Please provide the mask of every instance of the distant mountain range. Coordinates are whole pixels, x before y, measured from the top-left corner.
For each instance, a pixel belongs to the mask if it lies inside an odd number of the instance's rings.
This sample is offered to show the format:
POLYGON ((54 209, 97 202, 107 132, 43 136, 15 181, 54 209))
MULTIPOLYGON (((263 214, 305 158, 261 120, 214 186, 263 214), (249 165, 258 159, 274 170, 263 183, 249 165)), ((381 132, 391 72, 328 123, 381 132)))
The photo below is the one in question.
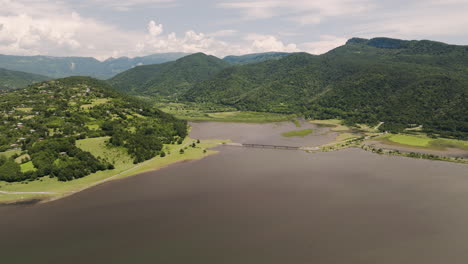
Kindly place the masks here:
MULTIPOLYGON (((21 71, 46 76, 53 78, 60 78, 72 76, 89 76, 101 79, 107 79, 127 70, 138 66, 160 64, 177 60, 191 54, 185 53, 161 53, 147 56, 131 58, 126 57, 114 58, 110 58, 102 62, 94 58, 86 57, 62 57, 40 56, 22 56, 0 55, 0 68, 16 71, 21 71)), ((288 53, 268 52, 270 53, 262 53, 239 56, 229 56, 223 59, 227 62, 234 64, 246 64, 278 59, 288 55, 288 53)))
POLYGON ((0 68, 0 90, 5 90, 23 88, 31 84, 43 81, 51 79, 45 76, 17 71, 13 71, 0 68))
POLYGON ((59 78, 71 76, 90 76, 101 79, 108 79, 119 73, 139 65, 158 64, 176 60, 190 54, 184 53, 163 53, 148 56, 131 58, 123 57, 115 59, 111 58, 101 62, 94 58, 84 57, 61 57, 39 56, 22 56, 0 55, 0 68, 26 72, 47 76, 54 78, 59 78))

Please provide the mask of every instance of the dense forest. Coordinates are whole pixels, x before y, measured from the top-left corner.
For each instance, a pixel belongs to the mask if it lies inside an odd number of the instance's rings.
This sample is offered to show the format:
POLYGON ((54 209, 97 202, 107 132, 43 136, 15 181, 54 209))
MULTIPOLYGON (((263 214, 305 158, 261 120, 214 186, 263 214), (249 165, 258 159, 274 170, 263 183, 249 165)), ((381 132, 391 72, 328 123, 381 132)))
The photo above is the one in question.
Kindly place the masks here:
POLYGON ((468 47, 450 45, 429 41, 407 41, 383 38, 371 39, 352 39, 345 45, 319 56, 302 53, 293 54, 279 60, 227 68, 223 70, 213 78, 196 84, 179 99, 197 102, 209 102, 233 106, 241 110, 247 110, 284 113, 300 113, 312 119, 338 118, 345 119, 349 124, 358 123, 376 124, 380 122, 386 122, 380 129, 388 131, 398 132, 408 127, 422 125, 426 132, 449 137, 468 138, 468 47))
POLYGON ((0 67, 0 90, 5 90, 23 88, 31 84, 38 82, 45 81, 51 78, 45 76, 16 71, 7 70, 0 67))
POLYGON ((76 140, 89 138, 109 136, 109 144, 125 148, 134 160, 135 164, 152 158, 160 153, 163 145, 180 141, 187 136, 187 123, 177 119, 133 98, 122 95, 112 89, 107 83, 88 77, 71 77, 35 84, 23 89, 0 93, 0 152, 18 149, 18 153, 8 158, 0 156, 0 180, 9 181, 19 181, 47 176, 54 177, 62 181, 66 181, 84 177, 94 172, 113 168, 113 164, 104 157, 97 157, 76 147, 76 140), (21 169, 19 164, 28 164, 30 169, 26 171, 21 169))
POLYGON ((227 56, 223 58, 223 60, 233 64, 249 64, 262 62, 272 60, 278 60, 287 56, 291 54, 292 53, 280 52, 268 52, 264 53, 257 53, 244 55, 236 56, 227 56))
POLYGON ((120 74, 109 80, 109 83, 118 90, 132 95, 171 98, 176 98, 181 95, 195 84, 213 77, 223 69, 229 67, 231 64, 213 56, 209 56, 201 53, 190 55, 175 61, 157 65, 149 65, 136 67, 120 74))

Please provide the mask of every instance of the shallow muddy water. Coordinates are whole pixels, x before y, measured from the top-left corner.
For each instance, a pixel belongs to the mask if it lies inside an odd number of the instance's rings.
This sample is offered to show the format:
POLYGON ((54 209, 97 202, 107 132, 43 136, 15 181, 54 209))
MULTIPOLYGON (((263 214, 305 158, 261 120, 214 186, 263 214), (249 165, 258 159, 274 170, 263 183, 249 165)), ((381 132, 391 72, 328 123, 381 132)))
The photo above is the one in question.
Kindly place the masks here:
MULTIPOLYGON (((185 162, 161 170, 114 182, 107 183, 55 202, 35 205, 0 207, 0 259, 2 263, 123 263, 284 264, 337 263, 376 264, 438 264, 442 263, 463 264, 468 262, 468 165, 372 154, 358 149, 349 149, 336 152, 309 154, 301 151, 241 148, 224 146, 218 148, 220 153, 195 162, 185 162)), ((322 140, 312 136, 285 143, 274 129, 282 130, 270 124, 254 125, 249 124, 195 123, 192 130, 193 138, 229 137, 235 142, 261 140, 265 143, 282 144, 314 145, 322 140)))

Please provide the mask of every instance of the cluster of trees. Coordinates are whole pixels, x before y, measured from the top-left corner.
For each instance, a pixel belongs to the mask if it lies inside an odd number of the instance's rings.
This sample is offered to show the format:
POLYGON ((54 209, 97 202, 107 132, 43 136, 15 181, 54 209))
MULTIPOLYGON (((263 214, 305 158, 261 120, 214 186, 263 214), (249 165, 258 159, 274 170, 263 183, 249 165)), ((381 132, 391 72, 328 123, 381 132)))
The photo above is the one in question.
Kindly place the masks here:
POLYGON ((37 171, 31 173, 30 178, 48 176, 56 177, 61 181, 66 181, 81 178, 97 171, 111 169, 113 165, 100 160, 99 160, 90 153, 79 149, 75 144, 75 139, 71 138, 52 138, 38 142, 31 147, 28 152, 37 171))
POLYGON ((0 156, 0 180, 10 182, 20 181, 24 180, 26 176, 21 173, 21 169, 19 164, 15 162, 15 160, 11 158, 8 158, 4 156, 0 156))
POLYGON ((176 122, 171 126, 163 126, 155 120, 148 119, 146 120, 140 120, 137 122, 133 122, 133 131, 119 122, 107 122, 102 125, 102 129, 106 132, 106 135, 111 136, 109 143, 115 146, 121 146, 126 148, 128 152, 134 159, 134 163, 139 163, 162 154, 163 144, 172 144, 182 140, 187 136, 187 126, 186 121, 180 121, 176 122))

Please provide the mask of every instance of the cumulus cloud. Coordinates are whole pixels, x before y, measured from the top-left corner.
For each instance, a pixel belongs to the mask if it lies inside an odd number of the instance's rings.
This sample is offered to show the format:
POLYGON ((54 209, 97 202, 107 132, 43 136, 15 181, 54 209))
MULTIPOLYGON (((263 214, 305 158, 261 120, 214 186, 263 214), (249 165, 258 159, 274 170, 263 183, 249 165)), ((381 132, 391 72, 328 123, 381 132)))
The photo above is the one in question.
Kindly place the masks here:
POLYGON ((251 34, 246 37, 246 40, 251 41, 251 44, 249 52, 251 53, 262 52, 274 51, 281 52, 295 52, 299 51, 296 44, 290 43, 291 44, 286 44, 281 41, 276 37, 272 35, 251 34))
POLYGON ((149 22, 148 27, 149 34, 154 37, 159 36, 163 31, 163 25, 161 24, 156 24, 156 22, 152 20, 152 21, 149 22))
POLYGON ((327 52, 337 47, 341 46, 345 44, 348 38, 344 38, 330 35, 322 35, 318 41, 313 42, 309 42, 301 44, 301 50, 303 50, 312 54, 314 54, 319 55, 327 52))
POLYGON ((123 32, 114 27, 89 18, 84 18, 61 2, 56 3, 52 2, 36 0, 26 0, 20 1, 0 0, 0 5, 3 7, 0 11, 0 23, 2 26, 0 32, 0 53, 7 54, 30 55, 75 55, 103 57, 109 54, 110 47, 116 50, 123 49, 131 43, 136 35, 130 32, 123 32))
POLYGON ((286 44, 273 35, 249 34, 239 43, 231 43, 218 39, 219 36, 229 36, 238 32, 231 30, 224 30, 208 34, 196 32, 193 30, 188 30, 180 37, 174 32, 164 35, 162 32, 163 25, 157 25, 155 21, 150 21, 148 25, 148 32, 144 39, 137 46, 137 50, 139 54, 170 52, 185 52, 189 53, 202 52, 222 57, 228 55, 236 55, 250 53, 273 51, 294 52, 299 51, 296 44, 291 43, 286 44))

